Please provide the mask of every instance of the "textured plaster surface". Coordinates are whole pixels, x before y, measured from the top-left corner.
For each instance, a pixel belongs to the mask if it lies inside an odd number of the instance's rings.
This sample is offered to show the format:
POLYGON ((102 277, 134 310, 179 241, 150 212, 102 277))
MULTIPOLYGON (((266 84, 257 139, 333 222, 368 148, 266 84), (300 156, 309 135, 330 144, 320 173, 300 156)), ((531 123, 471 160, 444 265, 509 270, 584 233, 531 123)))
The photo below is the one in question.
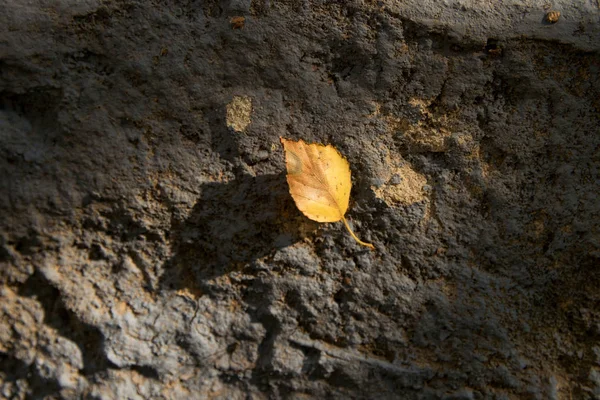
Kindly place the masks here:
POLYGON ((205 399, 335 398, 344 399, 599 399, 600 391, 600 5, 596 0, 543 2, 539 1, 222 1, 4 1, 0 17, 0 397, 14 399, 205 399), (301 215, 288 195, 280 137, 332 144, 350 161, 354 181, 348 219, 359 236, 377 247, 371 252, 353 242, 341 224, 316 224, 301 215), (559 21, 549 24, 546 13, 560 10, 559 21))

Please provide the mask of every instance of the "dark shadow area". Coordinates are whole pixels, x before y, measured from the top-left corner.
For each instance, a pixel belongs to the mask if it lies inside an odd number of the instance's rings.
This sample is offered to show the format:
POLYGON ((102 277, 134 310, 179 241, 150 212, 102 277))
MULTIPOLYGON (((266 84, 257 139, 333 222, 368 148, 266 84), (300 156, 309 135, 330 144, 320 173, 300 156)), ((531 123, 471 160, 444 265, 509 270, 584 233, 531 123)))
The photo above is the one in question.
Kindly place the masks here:
POLYGON ((56 125, 56 115, 62 95, 60 90, 52 88, 37 88, 28 91, 22 94, 9 91, 4 91, 0 92, 0 110, 12 111, 32 122, 32 125, 38 124, 40 126, 47 127, 56 125))
POLYGON ((65 306, 61 298, 60 293, 40 272, 36 271, 20 288, 19 295, 36 299, 44 309, 44 323, 57 330, 58 334, 72 341, 80 348, 84 365, 82 371, 83 375, 90 376, 105 371, 109 368, 118 368, 108 360, 103 352, 104 336, 97 328, 84 322, 65 306))
MULTIPOLYGON (((28 384, 28 394, 27 399, 41 399, 50 398, 60 391, 60 387, 56 381, 46 379, 40 375, 34 364, 27 364, 20 360, 12 356, 0 352, 0 371, 4 376, 4 384, 12 383, 12 387, 17 390, 19 380, 26 380, 28 384)), ((16 397, 16 392, 11 393, 16 397)), ((2 395, 8 395, 5 391, 2 395)))
POLYGON ((311 223, 301 216, 289 194, 285 174, 273 174, 254 177, 247 174, 225 183, 205 183, 201 189, 202 195, 194 207, 188 219, 172 230, 173 256, 165 266, 160 285, 161 289, 178 289, 186 287, 193 291, 210 292, 209 280, 235 270, 241 270, 250 263, 268 254, 276 249, 288 246, 301 238, 301 230, 311 223))
MULTIPOLYGON (((304 217, 296 207, 290 195, 283 165, 280 174, 261 173, 262 163, 269 160, 258 156, 267 140, 235 131, 226 122, 226 101, 216 101, 205 105, 202 109, 205 126, 196 128, 198 135, 209 133, 212 150, 225 162, 229 163, 236 178, 226 182, 211 182, 203 184, 200 189, 200 196, 186 220, 174 225, 170 234, 173 255, 164 267, 159 286, 161 290, 177 290, 185 287, 196 293, 206 293, 216 290, 209 281, 232 271, 244 269, 258 259, 278 249, 291 245, 303 237, 302 233, 317 225, 304 217), (250 175, 253 168, 257 176, 250 175)), ((214 176, 220 172, 214 171, 214 176)))
POLYGON ((150 366, 144 365, 143 366, 139 365, 135 365, 131 366, 131 370, 133 370, 148 379, 152 379, 157 380, 159 379, 159 375, 158 371, 154 368, 150 366))

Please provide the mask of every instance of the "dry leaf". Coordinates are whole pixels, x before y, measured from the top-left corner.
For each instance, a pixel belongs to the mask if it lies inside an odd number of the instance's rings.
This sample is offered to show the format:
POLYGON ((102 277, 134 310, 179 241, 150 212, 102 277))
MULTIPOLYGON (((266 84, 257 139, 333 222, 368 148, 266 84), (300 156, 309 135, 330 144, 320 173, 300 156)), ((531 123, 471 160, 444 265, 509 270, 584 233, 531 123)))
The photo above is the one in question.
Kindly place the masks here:
POLYGON ((353 238, 360 244, 374 249, 373 245, 362 241, 352 232, 344 216, 348 207, 351 187, 351 174, 348 161, 331 145, 325 146, 318 144, 308 144, 301 140, 296 142, 281 138, 280 139, 285 151, 287 174, 287 180, 290 188, 290 192, 299 210, 310 219, 319 222, 334 222, 342 220, 353 238))
POLYGON ((553 10, 551 11, 549 11, 546 15, 546 21, 553 24, 557 22, 558 22, 559 19, 561 14, 559 11, 553 10))
POLYGON ((232 29, 241 29, 244 27, 245 23, 245 17, 241 16, 235 16, 230 19, 230 23, 232 27, 232 29))

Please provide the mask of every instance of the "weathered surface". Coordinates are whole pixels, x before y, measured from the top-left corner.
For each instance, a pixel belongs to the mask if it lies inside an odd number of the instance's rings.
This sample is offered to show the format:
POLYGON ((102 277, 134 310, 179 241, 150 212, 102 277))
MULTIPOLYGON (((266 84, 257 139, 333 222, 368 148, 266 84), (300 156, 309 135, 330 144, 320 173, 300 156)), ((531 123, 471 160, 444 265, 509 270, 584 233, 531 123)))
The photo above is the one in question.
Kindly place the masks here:
POLYGON ((396 1, 228 1, 41 1, 4 3, 0 15, 0 297, 0 398, 209 398, 600 399, 600 54, 600 5, 594 0, 551 4, 561 15, 554 25, 544 19, 550 8, 544 2, 396 1), (295 208, 287 190, 280 136, 335 145, 351 163, 354 181, 349 215, 357 234, 377 247, 371 252, 354 243, 339 223, 321 225, 307 220, 295 208), (238 15, 246 18, 242 28, 229 21, 238 15))

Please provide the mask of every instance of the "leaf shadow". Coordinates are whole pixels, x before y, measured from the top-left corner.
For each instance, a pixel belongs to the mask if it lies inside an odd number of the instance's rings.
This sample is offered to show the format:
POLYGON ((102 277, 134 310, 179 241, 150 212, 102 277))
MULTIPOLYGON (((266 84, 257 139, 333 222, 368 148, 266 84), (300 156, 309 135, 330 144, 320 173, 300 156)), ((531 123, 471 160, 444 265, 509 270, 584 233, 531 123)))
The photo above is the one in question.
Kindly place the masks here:
POLYGON ((211 290, 210 280, 241 269, 276 250, 290 245, 300 240, 313 223, 302 216, 295 206, 289 194, 285 173, 257 176, 243 175, 224 183, 210 182, 202 185, 200 197, 186 220, 176 225, 171 232, 172 256, 166 263, 159 284, 161 289, 176 290, 187 288, 194 293, 205 293, 211 290))

